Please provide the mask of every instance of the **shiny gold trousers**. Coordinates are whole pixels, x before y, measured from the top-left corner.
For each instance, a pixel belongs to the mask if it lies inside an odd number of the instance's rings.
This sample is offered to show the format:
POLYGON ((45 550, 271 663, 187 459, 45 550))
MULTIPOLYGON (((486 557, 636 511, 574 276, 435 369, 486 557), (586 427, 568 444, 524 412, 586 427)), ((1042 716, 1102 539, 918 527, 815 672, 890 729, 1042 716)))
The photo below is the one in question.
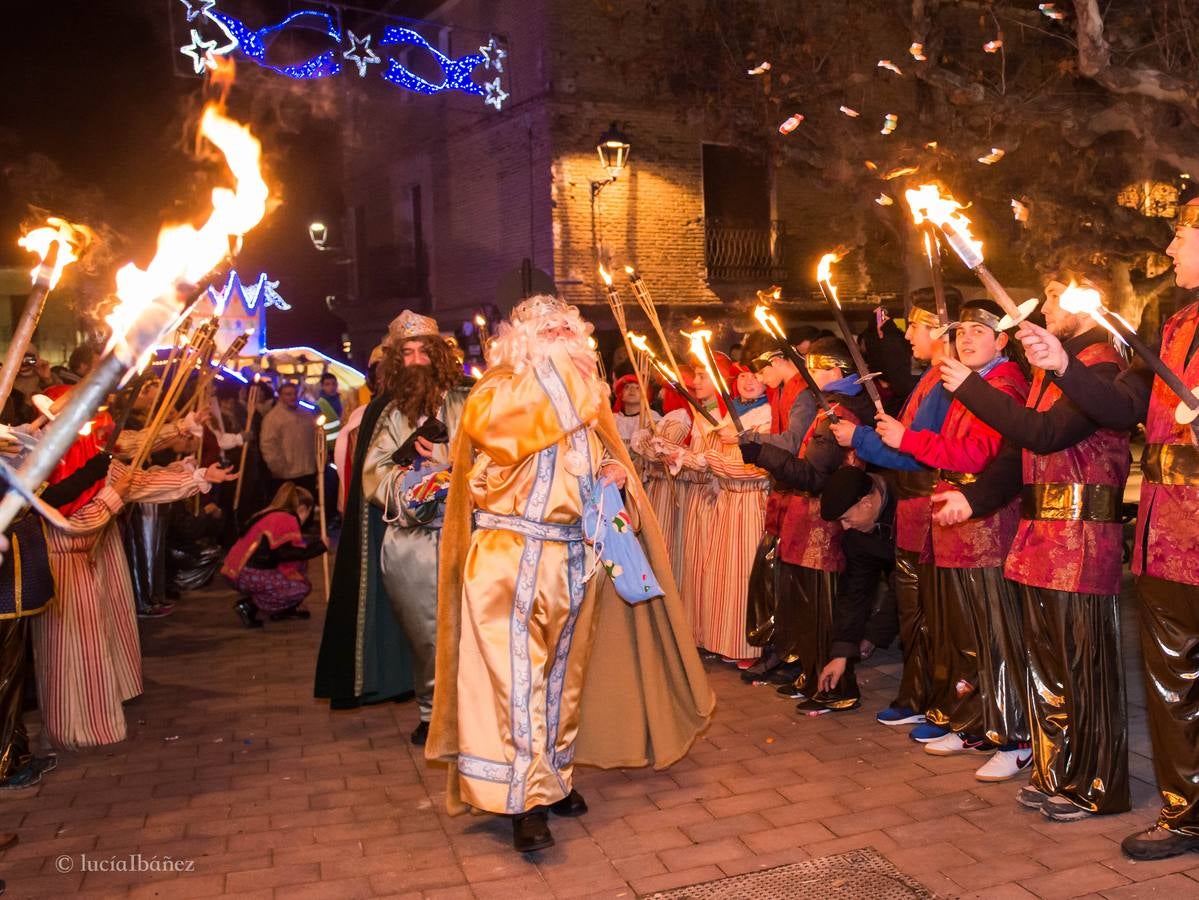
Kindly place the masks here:
POLYGON ((1029 662, 1029 705, 1033 755, 1032 785, 1041 791, 1064 798, 1093 813, 1120 813, 1130 809, 1125 691, 1120 643, 1119 598, 1058 591, 1018 584, 1024 612, 1024 630, 1029 662))
POLYGON ((748 644, 755 647, 765 647, 771 643, 775 629, 776 598, 780 564, 777 558, 777 537, 768 533, 764 533, 755 555, 749 578, 746 611, 746 639, 748 644))
POLYGON ((937 567, 935 589, 927 614, 931 667, 930 721, 973 736, 983 736, 999 746, 1028 741, 1026 682, 1027 657, 1024 645, 1021 605, 1014 585, 1005 578, 1000 567, 957 569, 937 567))
POLYGON ((24 618, 0 620, 0 779, 7 778, 32 758, 28 738, 23 719, 23 698, 26 673, 26 657, 28 645, 28 619, 24 618))
MULTIPOLYGON (((815 694, 819 675, 825 664, 829 661, 832 637, 832 606, 836 594, 838 574, 780 562, 780 589, 776 618, 775 650, 780 657, 789 661, 800 660, 803 670, 794 684, 809 696, 815 694)), ((837 691, 838 696, 857 696, 857 686, 850 667, 848 668, 837 691)))
POLYGON ((1170 830, 1199 836, 1199 668, 1199 587, 1142 575, 1138 580, 1139 612, 1142 655, 1144 664, 1148 719, 1156 778, 1163 803, 1157 824, 1170 830))
POLYGON ((931 601, 927 597, 935 588, 935 570, 932 563, 920 563, 918 552, 896 548, 895 593, 903 660, 903 669, 895 703, 899 706, 922 712, 927 709, 929 697, 929 661, 928 637, 925 610, 931 601))

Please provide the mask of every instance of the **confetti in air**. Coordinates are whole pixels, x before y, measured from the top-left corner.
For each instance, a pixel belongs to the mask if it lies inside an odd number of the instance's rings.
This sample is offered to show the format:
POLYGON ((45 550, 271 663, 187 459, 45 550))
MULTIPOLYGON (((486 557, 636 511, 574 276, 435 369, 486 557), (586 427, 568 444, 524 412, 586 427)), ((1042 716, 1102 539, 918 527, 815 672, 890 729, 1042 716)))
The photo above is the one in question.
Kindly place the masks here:
POLYGON ((1056 21, 1060 21, 1065 19, 1065 13, 1057 9, 1055 3, 1043 3, 1038 6, 1039 11, 1044 15, 1056 21))
POLYGON ((849 107, 843 105, 839 107, 840 112, 848 117, 855 118, 860 116, 859 112, 849 107))
POLYGON ((983 45, 983 48, 986 53, 992 54, 998 52, 1003 46, 1003 39, 997 39, 988 42, 983 45))
POLYGON ((999 148, 992 148, 990 153, 978 158, 978 162, 987 165, 993 165, 1002 159, 1005 155, 1005 151, 999 148))
POLYGON ((882 68, 890 71, 897 75, 903 76, 903 73, 901 69, 889 59, 883 59, 878 61, 877 66, 878 68, 882 68))
POLYGON ((881 206, 888 206, 893 205, 894 201, 890 196, 884 193, 875 198, 875 203, 881 206))
POLYGON ((915 61, 924 61, 928 58, 924 54, 924 45, 919 42, 913 42, 909 48, 909 53, 915 61))
POLYGON ((764 74, 772 69, 772 64, 768 61, 764 61, 756 66, 747 70, 747 74, 751 76, 755 76, 764 74))
POLYGON ((1027 205, 1016 199, 1012 199, 1011 204, 1015 220, 1019 222, 1026 223, 1029 217, 1029 209, 1027 205))
POLYGON ((781 123, 778 129, 781 134, 787 135, 793 132, 804 120, 803 114, 794 114, 781 123))
POLYGON ((880 133, 884 135, 888 135, 895 131, 898 125, 898 115, 889 113, 885 115, 885 121, 880 133))

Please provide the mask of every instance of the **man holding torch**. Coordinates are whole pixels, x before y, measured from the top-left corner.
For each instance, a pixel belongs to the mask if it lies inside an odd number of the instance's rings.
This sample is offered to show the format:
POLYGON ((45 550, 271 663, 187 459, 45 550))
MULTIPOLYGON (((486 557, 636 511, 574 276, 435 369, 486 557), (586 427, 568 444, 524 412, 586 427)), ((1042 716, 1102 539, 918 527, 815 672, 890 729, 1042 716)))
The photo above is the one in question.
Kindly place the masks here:
MULTIPOLYGON (((1032 689, 1029 694, 1033 757, 1031 784, 1021 789, 1018 801, 1057 822, 1129 810, 1125 700, 1120 643, 1119 597, 1122 571, 1123 528, 1120 519, 1121 500, 1129 468, 1129 433, 1101 427, 1061 393, 1043 369, 1037 369, 1026 407, 989 385, 961 363, 950 359, 942 365, 942 380, 957 400, 1023 451, 1021 519, 1005 565, 1005 575, 1019 587, 1032 689)), ((1047 330, 1065 343, 1077 360, 1110 386, 1125 365, 1104 331, 1085 315, 1066 313, 1059 302, 1070 275, 1049 279, 1043 308, 1047 330)), ((945 511, 964 504, 960 494, 947 501, 945 511)))
MULTIPOLYGON (((1163 806, 1154 825, 1123 840, 1123 851, 1135 860, 1162 859, 1199 849, 1199 683, 1194 648, 1199 629, 1199 453, 1194 427, 1175 413, 1179 398, 1142 356, 1114 381, 1106 381, 1049 331, 1024 322, 1017 335, 1024 344, 1031 363, 1048 371, 1050 381, 1102 428, 1127 430, 1144 421, 1147 441, 1141 465, 1144 478, 1133 553, 1133 571, 1138 577, 1139 615, 1149 723, 1155 771, 1163 806)), ((1191 387, 1199 381, 1199 302, 1191 302, 1165 321, 1161 336, 1159 361, 1191 387)), ((1174 237, 1166 252, 1173 260, 1177 285, 1191 292, 1199 289, 1199 197, 1190 197, 1180 207, 1174 237)))
MULTIPOLYGON (((818 676, 830 660, 832 633, 832 611, 839 573, 844 571, 840 522, 823 520, 820 513, 820 497, 827 479, 843 465, 860 465, 854 456, 836 443, 828 414, 817 415, 794 451, 747 438, 739 443, 744 462, 766 469, 778 482, 794 491, 781 522, 778 555, 782 565, 774 634, 775 652, 786 661, 799 661, 800 667, 793 681, 779 690, 794 699, 805 698, 799 710, 814 714, 857 707, 860 695, 850 668, 832 691, 818 691, 818 676)), ((813 341, 805 362, 815 384, 822 392, 821 403, 843 421, 869 421, 873 407, 854 371, 849 351, 842 340, 830 337, 813 341)))

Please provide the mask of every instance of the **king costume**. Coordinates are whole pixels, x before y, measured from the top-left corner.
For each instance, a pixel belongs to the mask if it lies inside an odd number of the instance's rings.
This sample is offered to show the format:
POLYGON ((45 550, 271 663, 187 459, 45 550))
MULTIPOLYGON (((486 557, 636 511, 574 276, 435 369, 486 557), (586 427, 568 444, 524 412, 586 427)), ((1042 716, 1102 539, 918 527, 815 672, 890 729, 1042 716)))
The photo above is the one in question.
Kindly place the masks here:
POLYGON ((667 767, 682 757, 708 721, 715 704, 671 576, 665 545, 615 424, 602 384, 579 366, 580 353, 558 335, 568 330, 577 348, 590 330, 573 308, 550 296, 537 296, 518 305, 492 350, 492 365, 467 398, 456 446, 441 545, 437 685, 426 757, 450 763, 447 805, 453 814, 473 808, 513 816, 517 849, 537 849, 551 844, 542 807, 574 815, 587 809, 573 788, 573 765, 667 767), (617 595, 613 578, 621 574, 595 561, 581 522, 585 505, 600 485, 599 470, 611 463, 626 470, 625 506, 663 595, 632 606, 617 595), (540 837, 521 846, 520 822, 540 816, 540 837))

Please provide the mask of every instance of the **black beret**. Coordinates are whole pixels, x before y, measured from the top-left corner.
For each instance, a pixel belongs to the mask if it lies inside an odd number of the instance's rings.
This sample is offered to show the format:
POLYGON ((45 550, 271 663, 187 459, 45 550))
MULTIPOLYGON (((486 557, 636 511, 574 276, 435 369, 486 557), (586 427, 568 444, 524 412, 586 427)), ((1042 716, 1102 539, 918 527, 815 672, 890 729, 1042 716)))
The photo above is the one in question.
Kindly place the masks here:
POLYGON ((820 503, 821 517, 827 521, 838 521, 847 511, 870 493, 874 486, 873 480, 864 470, 855 467, 845 466, 834 472, 827 481, 821 494, 820 503))

